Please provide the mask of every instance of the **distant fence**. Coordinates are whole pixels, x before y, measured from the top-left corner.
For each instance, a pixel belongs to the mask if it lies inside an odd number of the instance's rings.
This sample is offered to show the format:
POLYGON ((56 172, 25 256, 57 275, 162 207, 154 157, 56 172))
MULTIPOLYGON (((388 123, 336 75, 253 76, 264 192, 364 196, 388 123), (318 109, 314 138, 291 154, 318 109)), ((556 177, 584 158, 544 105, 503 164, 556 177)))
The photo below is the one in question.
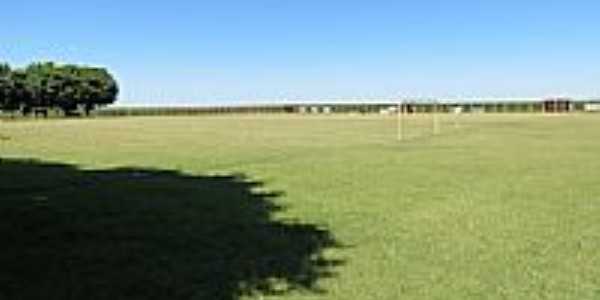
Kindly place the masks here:
POLYGON ((271 114, 276 113, 293 113, 295 112, 292 107, 275 106, 253 107, 247 106, 249 107, 114 107, 101 109, 96 112, 96 116, 106 116, 110 117, 127 116, 153 116, 176 115, 204 115, 227 114, 232 114, 267 113, 271 114))
POLYGON ((98 116, 143 116, 184 115, 206 115, 229 114, 321 114, 344 113, 377 113, 394 105, 386 104, 347 104, 339 105, 316 104, 312 105, 283 105, 253 106, 235 106, 213 107, 112 107, 101 109, 94 113, 98 116))
POLYGON ((427 103, 407 102, 400 104, 391 104, 387 103, 377 104, 326 104, 292 105, 248 106, 214 107, 113 107, 98 110, 94 115, 107 117, 130 116, 170 116, 236 114, 336 114, 345 113, 368 114, 392 114, 400 109, 408 113, 501 113, 558 113, 590 111, 590 106, 595 108, 599 105, 591 106, 589 102, 545 101, 541 102, 508 102, 486 103, 427 103))
MULTIPOLYGON (((585 102, 558 100, 547 100, 549 101, 525 102, 480 102, 468 103, 464 102, 448 103, 424 102, 411 102, 407 101, 400 104, 383 103, 375 104, 301 104, 242 106, 205 107, 110 107, 102 108, 92 112, 92 116, 101 117, 148 116, 186 116, 209 115, 242 114, 350 114, 393 114, 400 110, 406 113, 517 113, 551 113, 588 112, 600 111, 600 101, 585 102)), ((9 118, 24 118, 17 112, 0 113, 0 117, 9 118)), ((50 112, 49 117, 64 117, 59 113, 50 112)))

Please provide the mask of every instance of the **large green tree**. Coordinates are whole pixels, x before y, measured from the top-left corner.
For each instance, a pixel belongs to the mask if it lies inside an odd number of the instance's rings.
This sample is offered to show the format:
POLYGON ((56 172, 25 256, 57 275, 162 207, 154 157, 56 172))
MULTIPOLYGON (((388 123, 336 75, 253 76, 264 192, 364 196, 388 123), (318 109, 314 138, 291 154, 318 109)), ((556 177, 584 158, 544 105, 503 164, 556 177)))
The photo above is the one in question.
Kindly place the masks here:
POLYGON ((38 109, 57 108, 62 109, 67 114, 81 108, 87 114, 98 106, 111 104, 116 101, 119 90, 116 80, 106 69, 72 65, 59 65, 49 62, 32 64, 23 69, 11 70, 8 65, 0 65, 0 107, 4 109, 21 109, 24 113, 28 113, 34 108, 38 109))

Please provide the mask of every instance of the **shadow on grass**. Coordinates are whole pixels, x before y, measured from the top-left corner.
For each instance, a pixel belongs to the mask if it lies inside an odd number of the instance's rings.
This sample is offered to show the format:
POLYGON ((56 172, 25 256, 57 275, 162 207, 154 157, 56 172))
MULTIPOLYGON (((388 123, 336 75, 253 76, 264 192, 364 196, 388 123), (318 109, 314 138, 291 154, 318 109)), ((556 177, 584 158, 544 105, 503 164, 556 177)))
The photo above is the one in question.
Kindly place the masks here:
POLYGON ((277 295, 298 289, 321 293, 317 283, 319 278, 332 276, 332 268, 342 262, 323 258, 322 250, 338 246, 329 231, 315 225, 275 220, 272 213, 282 209, 273 202, 281 193, 260 192, 261 183, 250 181, 242 176, 192 176, 173 171, 122 169, 95 171, 81 170, 72 165, 48 164, 37 161, 0 160, 0 234, 3 245, 0 249, 0 299, 216 299, 233 300, 245 295, 258 294, 277 295))

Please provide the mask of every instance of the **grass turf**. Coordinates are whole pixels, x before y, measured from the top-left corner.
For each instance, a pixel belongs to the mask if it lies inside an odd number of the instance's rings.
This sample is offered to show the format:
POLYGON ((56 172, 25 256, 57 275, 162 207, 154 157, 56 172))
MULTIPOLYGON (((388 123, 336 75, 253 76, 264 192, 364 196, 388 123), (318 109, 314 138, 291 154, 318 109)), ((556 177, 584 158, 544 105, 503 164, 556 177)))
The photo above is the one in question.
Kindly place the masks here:
POLYGON ((392 117, 358 116, 303 117, 277 116, 169 117, 11 122, 0 123, 0 196, 0 233, 4 239, 0 261, 0 298, 30 298, 79 299, 88 294, 98 299, 161 299, 231 299, 258 298, 265 293, 279 299, 597 299, 600 295, 600 160, 599 117, 594 115, 548 115, 462 115, 456 127, 454 117, 444 117, 440 136, 428 136, 428 121, 406 120, 407 142, 396 141, 396 121, 392 117))

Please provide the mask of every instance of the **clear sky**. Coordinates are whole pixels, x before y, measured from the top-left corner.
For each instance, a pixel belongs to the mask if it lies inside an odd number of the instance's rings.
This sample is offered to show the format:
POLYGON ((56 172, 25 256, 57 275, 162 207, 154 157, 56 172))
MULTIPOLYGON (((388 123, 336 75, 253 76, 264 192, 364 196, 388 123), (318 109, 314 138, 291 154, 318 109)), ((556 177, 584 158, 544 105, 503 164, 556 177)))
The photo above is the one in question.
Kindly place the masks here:
POLYGON ((187 0, 160 1, 120 0, 20 0, 3 2, 0 32, 0 59, 19 67, 31 61, 50 60, 106 66, 116 75, 122 88, 120 104, 195 104, 240 103, 330 99, 335 98, 356 99, 399 96, 428 97, 478 96, 483 97, 541 97, 553 95, 600 96, 600 1, 477 0, 431 1, 270 0, 205 1, 187 0))

